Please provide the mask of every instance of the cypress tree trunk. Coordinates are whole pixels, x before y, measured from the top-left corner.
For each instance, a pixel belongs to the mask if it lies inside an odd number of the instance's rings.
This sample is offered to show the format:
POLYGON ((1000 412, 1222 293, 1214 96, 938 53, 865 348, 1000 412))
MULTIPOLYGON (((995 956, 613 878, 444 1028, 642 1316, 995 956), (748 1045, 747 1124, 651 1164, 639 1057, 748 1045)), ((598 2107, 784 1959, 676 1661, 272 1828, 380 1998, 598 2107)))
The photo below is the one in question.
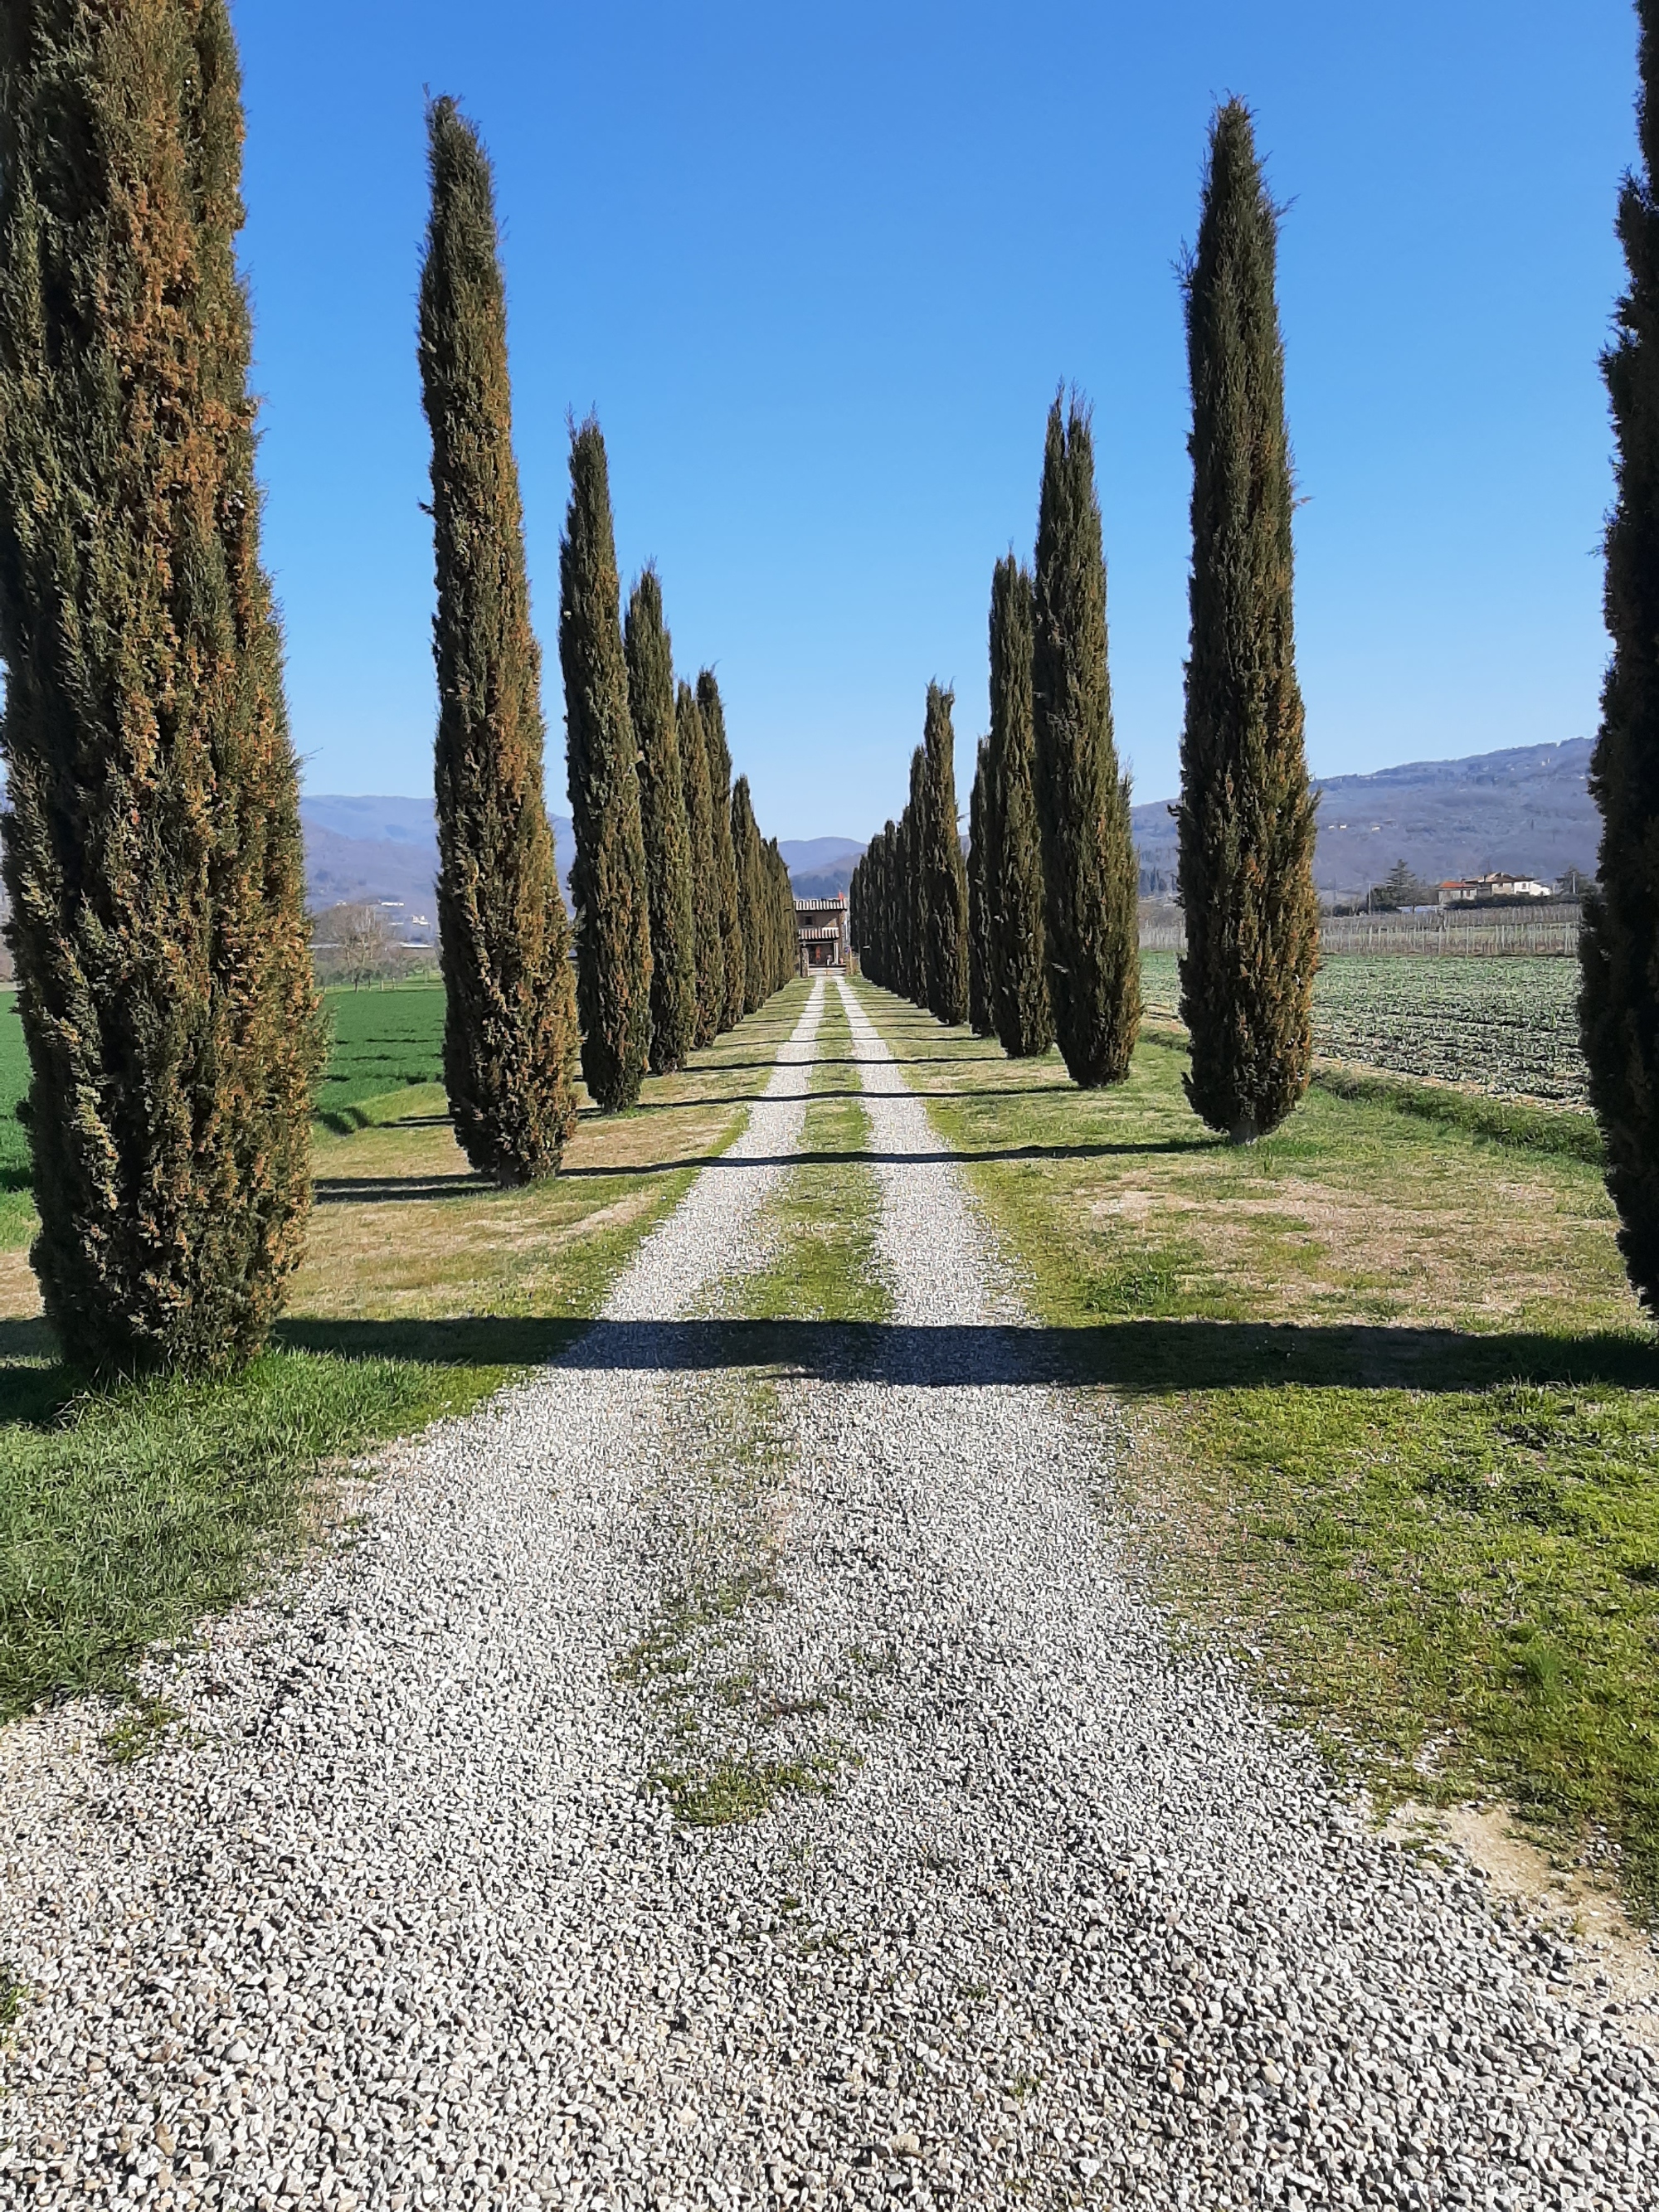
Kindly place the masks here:
POLYGON ((952 1026, 967 1021, 969 1011, 969 962, 966 872, 960 842, 954 774, 953 694, 930 682, 925 718, 925 775, 922 836, 929 1007, 939 1020, 952 1026))
POLYGON ((1659 1313, 1659 0, 1639 0, 1639 172, 1624 179, 1617 223, 1630 279, 1617 310, 1616 337, 1602 358, 1617 440, 1617 498, 1606 538, 1605 612, 1614 648, 1603 689, 1601 724, 1591 763, 1590 787, 1603 817, 1597 884, 1586 900, 1581 954, 1580 1023, 1591 1099, 1606 1146, 1607 1188, 1620 1215, 1619 1241, 1631 1282, 1650 1314, 1659 1313))
POLYGON ((284 709, 280 639, 259 553, 248 307, 234 264, 243 126, 236 52, 223 0, 155 0, 143 9, 75 0, 11 0, 0 17, 0 653, 6 672, 4 868, 30 1084, 27 1111, 40 1226, 30 1256, 65 1358, 94 1370, 212 1369, 241 1361, 262 1345, 301 1247, 309 1197, 309 1097, 325 1047, 308 950, 295 766, 284 709))
POLYGON ((997 1035, 1010 1057, 1036 1056, 1047 1051, 1054 1041, 1048 974, 1044 882, 1035 793, 1032 690, 1033 616, 1031 577, 1010 554, 994 571, 989 627, 991 721, 988 768, 988 869, 990 889, 992 1013, 997 1035))
POLYGON ((598 422, 591 417, 573 429, 570 463, 572 489, 560 555, 560 647, 566 700, 568 781, 576 848, 571 884, 577 913, 577 990, 582 1030, 581 1065, 588 1091, 603 1111, 615 1111, 636 1103, 648 1056, 653 963, 635 739, 629 710, 605 449, 598 422))
POLYGON ((715 875, 726 994, 720 1030, 731 1030, 743 1017, 747 1000, 744 936, 740 915, 738 865, 732 838, 732 763, 720 695, 713 671, 705 669, 699 672, 696 691, 703 724, 709 768, 715 875))
POLYGON ((1046 890, 1047 947, 1054 1030, 1069 1073, 1081 1086, 1095 1087, 1127 1078, 1140 1018, 1138 908, 1139 872, 1132 840, 1128 780, 1120 775, 1113 735, 1107 651, 1105 572, 1088 413, 1074 398, 1066 421, 1057 398, 1049 415, 1039 515, 1034 605, 1033 696, 1035 778, 1046 890))
POLYGON ((650 1071, 668 1073, 683 1066, 695 1039, 696 1023, 696 939, 692 902, 690 842, 676 719, 672 646, 664 623, 660 585, 653 570, 647 567, 631 594, 624 635, 631 718, 639 747, 638 769, 652 953, 650 1071))
POLYGON ((769 994, 763 936, 765 902, 761 847, 746 776, 738 776, 732 788, 731 825, 739 926, 744 958, 744 989, 743 1012, 752 1013, 763 1005, 769 994))
POLYGON ((709 769, 702 716, 691 685, 682 681, 678 685, 676 708, 691 853, 691 882, 696 939, 696 1018, 694 1042, 699 1049, 713 1042, 723 1018, 726 994, 724 955, 720 931, 709 769))
POLYGON ((577 1032, 568 930, 545 810, 539 652, 531 626, 519 481, 512 441, 505 308, 489 166, 473 129, 447 98, 428 110, 432 204, 420 298, 419 353, 425 410, 433 438, 432 477, 437 604, 434 633, 440 707, 434 763, 440 866, 441 964, 446 988, 444 1073, 458 1139, 474 1169, 510 1186, 556 1172, 574 1121, 577 1032))
POLYGON ((969 1020, 975 1036, 988 1036, 994 1033, 990 988, 992 919, 988 889, 987 788, 988 739, 981 739, 977 749, 975 772, 970 793, 968 874, 969 922, 969 1020))
POLYGON ((1179 881, 1188 947, 1181 962, 1182 1012, 1192 1041, 1187 1096, 1206 1124, 1243 1143, 1280 1125, 1305 1091, 1311 1069, 1313 982, 1318 960, 1318 903, 1314 878, 1315 808, 1304 756, 1303 707, 1294 665, 1291 457, 1285 419, 1282 348, 1274 292, 1277 218, 1256 158, 1249 111, 1235 100, 1220 108, 1212 126, 1197 247, 1185 283, 1194 418, 1193 572, 1179 829, 1179 881))

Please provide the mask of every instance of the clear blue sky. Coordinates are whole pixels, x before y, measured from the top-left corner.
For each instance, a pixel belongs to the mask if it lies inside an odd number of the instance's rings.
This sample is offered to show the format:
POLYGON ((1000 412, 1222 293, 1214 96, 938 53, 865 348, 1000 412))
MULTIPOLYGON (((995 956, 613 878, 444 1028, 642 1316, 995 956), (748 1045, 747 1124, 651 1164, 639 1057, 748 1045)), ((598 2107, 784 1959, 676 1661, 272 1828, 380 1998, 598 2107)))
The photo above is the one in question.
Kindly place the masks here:
POLYGON ((1119 743, 1145 799, 1175 790, 1186 628, 1187 398, 1176 258, 1194 231, 1205 125, 1218 94, 1250 100, 1285 221, 1280 295, 1298 477, 1298 626, 1312 765, 1326 774, 1590 733, 1605 654, 1597 542, 1610 494, 1609 433, 1596 360, 1621 276, 1611 228, 1619 176, 1633 155, 1633 17, 1625 0, 1407 0, 1364 10, 1317 0, 1067 0, 1030 13, 974 0, 846 0, 836 6, 494 0, 238 0, 249 118, 244 255, 253 291, 270 560, 286 617, 293 723, 313 790, 422 793, 430 786, 432 568, 413 323, 425 200, 423 91, 454 93, 482 128, 495 161, 505 241, 517 430, 550 726, 551 793, 562 805, 562 708, 556 664, 556 548, 567 490, 565 411, 597 406, 608 440, 623 577, 656 559, 681 665, 718 665, 735 746, 769 834, 866 836, 899 806, 930 676, 957 684, 959 776, 986 719, 985 613, 991 565, 1010 544, 1030 554, 1045 407, 1061 378, 1094 399, 1119 743))

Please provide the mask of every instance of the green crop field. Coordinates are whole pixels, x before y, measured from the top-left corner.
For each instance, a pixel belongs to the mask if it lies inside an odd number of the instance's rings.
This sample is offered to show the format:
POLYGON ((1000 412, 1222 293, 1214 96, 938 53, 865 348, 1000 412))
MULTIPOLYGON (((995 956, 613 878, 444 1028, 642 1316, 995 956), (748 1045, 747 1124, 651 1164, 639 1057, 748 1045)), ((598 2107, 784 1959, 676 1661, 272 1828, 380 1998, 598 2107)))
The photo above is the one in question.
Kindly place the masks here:
MULTIPOLYGON (((1322 1054, 1413 1077, 1476 1086, 1495 1096, 1533 1098, 1582 1109, 1587 1103, 1586 1079, 1577 1035, 1577 962, 1566 958, 1338 955, 1325 963, 1316 986, 1316 1048, 1322 1054)), ((1176 954, 1149 951, 1141 957, 1148 1008, 1173 1015, 1178 1000, 1176 954)))
MULTIPOLYGON (((327 1126, 343 1131, 357 1124, 349 1109, 411 1086, 441 1082, 444 995, 441 984, 421 983, 382 989, 327 991, 324 998, 331 1040, 330 1057, 314 1102, 318 1115, 327 1126)), ((28 1090, 27 1059, 14 993, 0 995, 0 1222, 3 1222, 6 1205, 30 1188, 28 1145, 15 1109, 28 1090)))
POLYGON ((325 994, 332 1039, 330 1059, 315 1101, 317 1115, 331 1127, 349 1127, 349 1109, 409 1086, 442 1081, 441 1048, 445 996, 441 985, 422 982, 381 990, 333 990, 325 994))

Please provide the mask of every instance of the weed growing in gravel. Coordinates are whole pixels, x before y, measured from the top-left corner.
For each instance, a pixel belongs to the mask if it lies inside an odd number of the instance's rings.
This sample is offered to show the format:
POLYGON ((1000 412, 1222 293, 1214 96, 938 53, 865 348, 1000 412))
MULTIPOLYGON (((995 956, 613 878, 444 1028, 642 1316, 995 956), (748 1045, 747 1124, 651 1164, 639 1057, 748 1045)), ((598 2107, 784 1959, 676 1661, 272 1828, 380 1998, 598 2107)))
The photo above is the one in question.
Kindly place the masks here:
POLYGON ((16 2024, 27 1994, 27 1989, 9 1965, 0 1960, 0 2032, 9 2028, 16 2024))
POLYGON ((1528 1126, 1486 1129, 1480 1113, 1525 1117, 1528 1109, 1482 1101, 1428 1121, 1382 1097, 1315 1091, 1279 1135, 1243 1153, 1212 1142, 1185 1106, 1178 1051, 1149 1040, 1121 1091, 1079 1093, 1052 1060, 1017 1063, 863 987, 866 1004, 921 1091, 1018 1264, 1062 1371, 1115 1391, 1146 1446, 1124 1460, 1116 1508, 1171 1601, 1235 1647, 1307 1725, 1387 1793, 1446 1798, 1497 1790, 1567 1849, 1608 1837, 1640 1903, 1659 1905, 1659 1361, 1625 1284, 1598 1169, 1575 1140, 1553 1149, 1528 1126))
POLYGON ((685 1826, 710 1826, 757 1818, 790 1795, 826 1793, 848 1760, 847 1746, 821 1725, 843 1687, 837 1680, 817 1686, 785 1679, 776 1644, 777 1626, 786 1620, 790 1595, 783 1569, 787 1541, 787 1451, 775 1382, 749 1375, 712 1382, 683 1408, 672 1440, 674 1474, 652 1502, 659 1527, 652 1553, 677 1565, 648 1628, 617 1662, 616 1679, 645 1693, 654 1709, 664 1746, 647 1778, 685 1826))
POLYGON ((826 1793, 833 1785, 837 1770, 837 1760, 827 1755, 783 1760, 726 1753, 699 1771, 656 1771, 653 1780, 672 1803, 678 1820, 690 1826, 714 1826, 749 1821, 768 1813, 785 1796, 826 1793))

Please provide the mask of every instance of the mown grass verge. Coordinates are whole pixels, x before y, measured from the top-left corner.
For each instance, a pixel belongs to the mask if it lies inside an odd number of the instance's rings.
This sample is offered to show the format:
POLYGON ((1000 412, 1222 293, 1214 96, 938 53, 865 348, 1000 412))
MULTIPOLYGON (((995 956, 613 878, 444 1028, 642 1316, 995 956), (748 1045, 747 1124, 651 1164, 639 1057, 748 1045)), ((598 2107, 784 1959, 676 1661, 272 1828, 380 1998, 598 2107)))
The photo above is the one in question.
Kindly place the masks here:
MULTIPOLYGON (((682 1196, 702 1160, 718 1156, 741 1127, 756 1066, 767 1064, 799 1017, 805 990, 796 986, 677 1076, 648 1082, 641 1110, 605 1118, 585 1110, 560 1177, 525 1191, 501 1192, 471 1176, 433 1095, 410 1084, 396 1118, 378 1112, 350 1137, 320 1132, 308 1250, 271 1351, 239 1376, 210 1382, 156 1382, 96 1391, 56 1361, 21 1254, 0 1278, 0 1719, 66 1693, 126 1694, 137 1655, 245 1594, 327 1516, 330 1465, 443 1415, 464 1412, 527 1364, 557 1355, 592 1314, 643 1236, 682 1196)), ((379 1006, 419 999, 412 990, 362 995, 379 1006)))
POLYGON ((194 1384, 161 1381, 107 1392, 76 1391, 62 1368, 9 1365, 0 1372, 0 1718, 9 1718, 57 1694, 125 1692, 134 1661, 150 1644, 179 1637, 202 1613, 234 1601, 258 1571, 295 1546, 317 1502, 310 1475, 319 1466, 469 1407, 505 1378, 506 1370, 271 1352, 233 1379, 194 1384))
POLYGON ((1055 1057, 1018 1064, 867 988, 864 998, 1014 1254, 1064 1373, 1115 1393, 1136 1441, 1111 1513, 1175 1607, 1242 1654, 1283 1701, 1385 1796, 1501 1796, 1563 1851, 1613 1851, 1638 1905, 1659 1912, 1659 1359, 1624 1281, 1600 1174, 1579 1149, 1538 1147, 1474 1119, 1422 1118, 1368 1088, 1316 1089, 1279 1135, 1244 1152, 1216 1141, 1192 1116, 1181 1091, 1182 1055, 1149 1040, 1121 1089, 1086 1095, 1070 1086, 1055 1057))

